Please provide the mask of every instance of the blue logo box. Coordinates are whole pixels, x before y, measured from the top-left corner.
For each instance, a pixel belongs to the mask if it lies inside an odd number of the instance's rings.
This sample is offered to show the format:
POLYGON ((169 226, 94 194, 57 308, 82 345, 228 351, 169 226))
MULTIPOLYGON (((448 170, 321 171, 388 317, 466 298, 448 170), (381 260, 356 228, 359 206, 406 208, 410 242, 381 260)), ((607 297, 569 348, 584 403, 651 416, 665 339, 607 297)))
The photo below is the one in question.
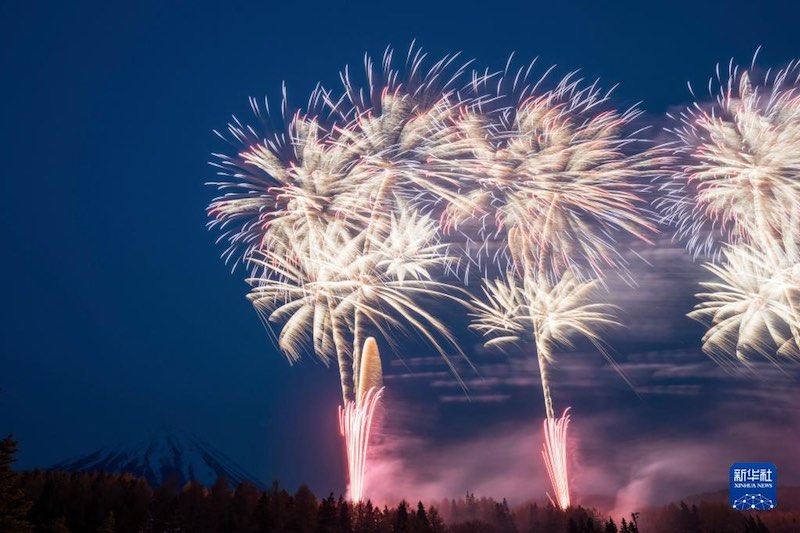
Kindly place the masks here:
POLYGON ((730 503, 733 508, 739 510, 770 510, 777 507, 777 470, 775 465, 771 463, 734 463, 729 470, 730 503))

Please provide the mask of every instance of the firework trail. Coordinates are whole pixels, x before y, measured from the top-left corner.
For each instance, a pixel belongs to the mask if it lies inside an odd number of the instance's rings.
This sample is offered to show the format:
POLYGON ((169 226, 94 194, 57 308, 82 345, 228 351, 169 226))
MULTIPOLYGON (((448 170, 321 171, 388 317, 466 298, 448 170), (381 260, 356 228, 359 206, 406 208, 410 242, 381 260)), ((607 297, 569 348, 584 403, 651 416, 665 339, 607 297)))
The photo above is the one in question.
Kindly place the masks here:
POLYGON ((495 87, 489 98, 477 98, 462 125, 462 136, 473 144, 473 155, 466 164, 469 186, 461 192, 469 201, 466 208, 451 203, 445 214, 448 228, 468 224, 481 228, 477 255, 489 254, 506 278, 484 281, 483 297, 472 301, 476 310, 472 327, 491 338, 486 346, 516 341, 525 333, 532 334, 538 360, 546 413, 543 454, 559 507, 566 508, 570 502, 566 459, 567 415, 555 418, 548 375, 556 347, 572 348, 573 337, 587 337, 609 361, 598 332, 604 327, 618 324, 609 313, 614 307, 599 303, 587 303, 607 268, 625 274, 626 266, 613 237, 619 233, 647 241, 647 234, 654 230, 640 197, 645 185, 665 159, 663 149, 636 150, 639 140, 624 133, 641 113, 635 107, 623 112, 608 107, 609 94, 594 84, 586 86, 573 74, 563 78, 552 90, 540 91, 544 78, 528 83, 529 67, 511 71, 508 66, 503 74, 474 75, 472 89, 479 92, 495 87))
POLYGON ((381 362, 377 344, 374 338, 370 337, 365 340, 363 351, 360 357, 360 375, 356 392, 357 401, 347 402, 345 406, 339 408, 340 433, 344 438, 348 461, 349 477, 350 482, 349 491, 351 499, 355 502, 361 501, 364 495, 365 480, 368 448, 374 416, 383 392, 381 362))
POLYGON ((705 268, 720 280, 701 284, 705 291, 697 295, 702 301, 689 316, 710 326, 703 339, 703 351, 719 363, 726 364, 733 359, 746 362, 755 354, 778 364, 782 358, 798 358, 798 279, 796 270, 800 254, 797 245, 800 232, 800 70, 796 61, 783 70, 769 71, 763 76, 755 74, 755 56, 749 70, 743 70, 731 62, 724 77, 718 68, 716 78, 709 81, 710 102, 697 102, 673 119, 678 125, 667 131, 673 138, 674 165, 669 166, 660 188, 663 194, 657 203, 665 222, 671 224, 694 256, 707 255, 712 259, 705 268))
POLYGON ((383 388, 369 390, 360 403, 348 402, 345 407, 339 407, 340 434, 344 437, 347 454, 349 477, 350 481, 349 492, 350 497, 353 502, 360 502, 364 496, 364 481, 366 472, 368 448, 373 417, 378 404, 383 392, 383 388))
POLYGON ((545 441, 543 445, 542 456, 546 466, 549 477, 555 493, 556 499, 553 503, 563 509, 570 506, 570 499, 567 454, 566 444, 567 440, 567 431, 570 419, 567 408, 559 419, 546 418, 543 423, 543 432, 545 436, 545 441))

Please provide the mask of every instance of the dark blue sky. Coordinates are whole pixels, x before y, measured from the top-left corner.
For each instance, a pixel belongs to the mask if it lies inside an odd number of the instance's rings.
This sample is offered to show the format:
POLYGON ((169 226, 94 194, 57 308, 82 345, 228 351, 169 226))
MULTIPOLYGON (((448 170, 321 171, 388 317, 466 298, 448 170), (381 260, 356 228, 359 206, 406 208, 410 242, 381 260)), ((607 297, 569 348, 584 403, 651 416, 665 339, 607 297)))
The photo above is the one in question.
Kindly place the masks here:
MULTIPOLYGON (((1 226, 4 238, 0 350, 0 433, 15 431, 22 445, 21 466, 46 465, 115 441, 132 439, 163 423, 185 428, 214 443, 265 480, 277 478, 291 487, 305 480, 321 491, 343 489, 335 411, 338 388, 336 373, 309 361, 292 368, 277 354, 244 296, 247 287, 220 262, 214 234, 206 232, 204 208, 214 193, 203 182, 213 178, 209 152, 225 149, 211 131, 224 126, 230 114, 246 115, 248 96, 276 95, 284 79, 299 104, 319 79, 332 85, 344 64, 360 65, 364 51, 379 55, 388 43, 403 50, 414 39, 435 56, 459 50, 482 66, 501 68, 512 50, 521 62, 540 56, 542 64, 558 64, 562 72, 577 68, 608 86, 620 83, 616 98, 623 104, 641 101, 654 116, 688 100, 686 81, 703 86, 718 61, 747 61, 760 44, 762 66, 780 66, 800 54, 797 2, 606 2, 538 3, 394 2, 254 3, 158 2, 84 4, 11 2, 0 5, 0 118, 3 158, 1 226)), ((653 349, 696 348, 698 329, 686 321, 683 338, 661 339, 653 349)), ((637 409, 642 400, 622 393, 608 405, 614 409, 637 409)), ((474 408, 492 418, 506 411, 482 404, 474 408)), ((518 403, 538 401, 538 390, 530 389, 518 403)), ((408 402, 415 387, 401 387, 408 402)), ((457 424, 451 424, 450 435, 460 435, 457 424)), ((621 352, 644 349, 615 346, 621 352)))

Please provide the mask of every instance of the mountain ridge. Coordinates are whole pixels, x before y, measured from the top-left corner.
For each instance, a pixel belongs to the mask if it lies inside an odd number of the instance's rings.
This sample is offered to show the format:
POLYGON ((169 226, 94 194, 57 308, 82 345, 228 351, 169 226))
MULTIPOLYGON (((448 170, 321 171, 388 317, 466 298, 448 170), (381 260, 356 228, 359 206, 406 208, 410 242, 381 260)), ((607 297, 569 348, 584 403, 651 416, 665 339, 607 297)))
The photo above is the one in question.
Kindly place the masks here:
POLYGON ((151 486, 159 486, 169 479, 174 479, 182 485, 189 481, 196 481, 210 487, 222 476, 235 486, 246 480, 262 490, 266 485, 225 454, 191 433, 175 428, 161 428, 139 442, 105 447, 81 456, 68 459, 55 464, 50 469, 81 472, 100 471, 115 473, 127 472, 146 479, 151 486))

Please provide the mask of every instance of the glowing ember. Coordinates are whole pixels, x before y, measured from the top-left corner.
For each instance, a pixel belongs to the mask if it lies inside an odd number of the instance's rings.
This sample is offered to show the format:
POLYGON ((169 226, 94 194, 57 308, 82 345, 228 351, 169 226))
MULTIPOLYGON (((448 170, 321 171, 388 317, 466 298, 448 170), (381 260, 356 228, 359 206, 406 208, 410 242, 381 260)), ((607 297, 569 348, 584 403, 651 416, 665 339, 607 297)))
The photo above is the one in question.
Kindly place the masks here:
POLYGON ((567 431, 570 420, 567 408, 561 418, 546 418, 543 424, 545 440, 543 445, 542 454, 555 495, 556 500, 554 503, 563 510, 570 506, 570 500, 569 483, 567 467, 567 431))
POLYGON ((362 500, 364 495, 364 483, 370 434, 374 413, 383 393, 384 388, 371 387, 358 402, 347 402, 344 407, 339 406, 339 413, 340 431, 345 441, 349 474, 349 496, 354 503, 362 500))

